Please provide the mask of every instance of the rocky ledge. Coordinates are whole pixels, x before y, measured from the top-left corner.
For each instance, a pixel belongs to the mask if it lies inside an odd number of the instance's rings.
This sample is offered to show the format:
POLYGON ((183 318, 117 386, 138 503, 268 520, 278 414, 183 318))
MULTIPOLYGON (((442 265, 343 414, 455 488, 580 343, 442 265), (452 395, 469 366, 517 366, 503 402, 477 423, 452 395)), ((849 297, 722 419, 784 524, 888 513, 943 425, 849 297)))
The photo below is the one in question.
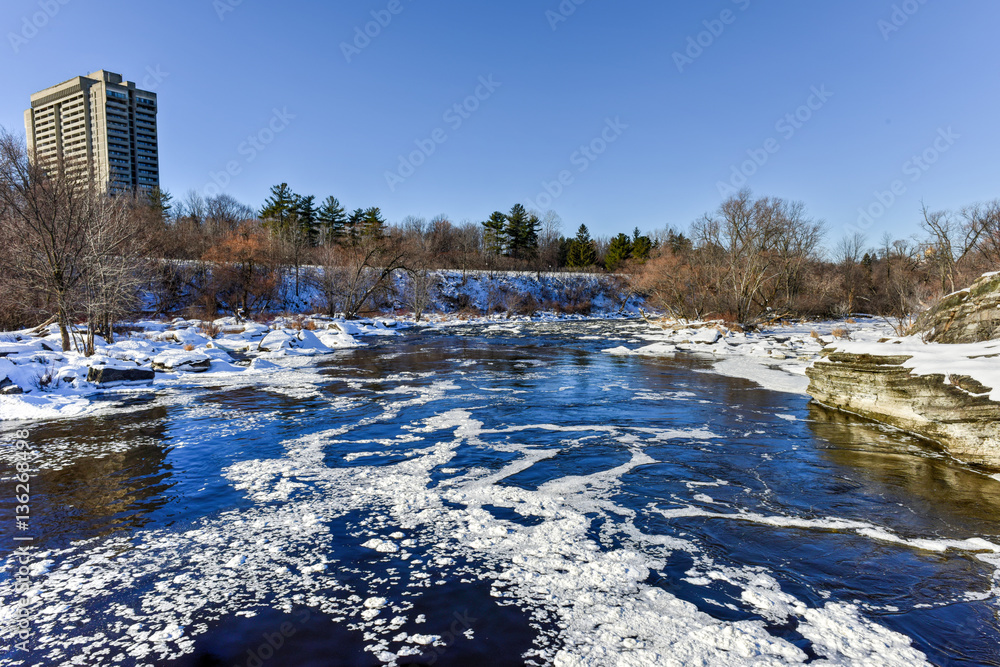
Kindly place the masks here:
POLYGON ((831 348, 805 372, 810 380, 808 392, 819 405, 851 413, 892 426, 936 442, 958 460, 1000 469, 1000 403, 990 398, 992 390, 970 376, 957 373, 922 373, 913 365, 914 355, 892 354, 893 350, 885 350, 885 355, 831 348))
POLYGON ((820 404, 893 426, 938 443, 957 459, 1000 469, 1000 286, 1000 273, 985 274, 969 288, 947 296, 919 317, 907 337, 873 343, 841 342, 823 350, 821 358, 805 371, 810 380, 807 392, 820 404))
POLYGON ((1000 338, 1000 272, 986 274, 966 289, 956 292, 945 297, 933 307, 921 314, 914 324, 912 333, 921 335, 927 342, 950 343, 974 343, 1000 338))

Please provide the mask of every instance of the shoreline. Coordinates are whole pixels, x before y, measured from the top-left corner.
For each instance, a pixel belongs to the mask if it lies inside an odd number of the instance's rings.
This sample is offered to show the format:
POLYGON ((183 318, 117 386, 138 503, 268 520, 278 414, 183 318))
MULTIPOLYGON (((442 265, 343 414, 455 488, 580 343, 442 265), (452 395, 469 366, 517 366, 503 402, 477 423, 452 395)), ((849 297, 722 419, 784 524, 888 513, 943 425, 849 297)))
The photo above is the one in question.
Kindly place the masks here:
MULTIPOLYGON (((498 313, 476 317, 432 312, 417 323, 412 317, 379 316, 349 321, 318 315, 279 316, 267 324, 224 317, 210 322, 177 318, 170 320, 142 320, 129 324, 131 331, 111 344, 98 339, 97 354, 88 358, 75 351, 62 353, 54 324, 42 335, 30 336, 31 329, 0 334, 0 379, 24 392, 0 394, 0 421, 12 424, 42 420, 100 416, 122 411, 115 398, 123 400, 148 392, 174 388, 200 378, 227 378, 235 384, 265 384, 273 374, 293 370, 327 355, 368 345, 365 340, 403 336, 409 331, 464 326, 492 326, 502 323, 632 322, 642 325, 640 330, 628 332, 630 340, 647 343, 637 348, 618 347, 603 350, 614 355, 665 356, 692 354, 717 358, 709 372, 752 380, 765 389, 805 395, 805 369, 832 338, 828 332, 845 326, 844 321, 806 322, 768 328, 758 333, 726 332, 716 323, 692 323, 686 328, 674 321, 668 330, 649 320, 640 320, 636 310, 582 315, 548 312, 533 317, 498 313), (141 371, 145 379, 96 382, 93 369, 100 369, 112 377, 128 378, 133 371, 141 371)), ((851 333, 874 341, 884 327, 866 321, 851 333)))

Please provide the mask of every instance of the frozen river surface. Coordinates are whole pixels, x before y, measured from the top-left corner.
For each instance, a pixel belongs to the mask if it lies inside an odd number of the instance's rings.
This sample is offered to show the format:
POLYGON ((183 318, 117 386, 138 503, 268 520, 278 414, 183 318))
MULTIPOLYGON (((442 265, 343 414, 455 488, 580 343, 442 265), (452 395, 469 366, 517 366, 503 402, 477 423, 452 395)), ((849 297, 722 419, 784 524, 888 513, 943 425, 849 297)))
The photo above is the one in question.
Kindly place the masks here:
POLYGON ((597 322, 450 328, 388 338, 293 369, 221 386, 217 378, 192 376, 185 389, 136 394, 129 408, 105 417, 29 424, 35 454, 27 592, 15 590, 13 448, 0 449, 3 572, 0 576, 1 665, 522 665, 1000 665, 1000 481, 949 460, 916 440, 810 407, 803 396, 770 392, 746 381, 708 373, 711 363, 693 356, 662 359, 606 355, 602 349, 635 343, 640 324, 597 322), (14 647, 15 609, 23 609, 33 634, 20 650, 14 647))

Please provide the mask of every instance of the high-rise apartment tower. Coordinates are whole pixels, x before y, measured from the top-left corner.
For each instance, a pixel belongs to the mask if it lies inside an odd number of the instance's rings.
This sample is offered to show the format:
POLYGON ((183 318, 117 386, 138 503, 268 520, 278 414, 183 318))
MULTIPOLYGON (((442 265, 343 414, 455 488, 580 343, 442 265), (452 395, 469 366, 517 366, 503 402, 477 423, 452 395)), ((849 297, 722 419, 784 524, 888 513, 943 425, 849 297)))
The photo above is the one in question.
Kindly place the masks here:
POLYGON ((27 143, 32 159, 41 164, 59 165, 67 176, 90 180, 104 190, 112 192, 159 188, 159 176, 157 133, 157 98, 155 93, 141 90, 118 74, 102 70, 74 78, 31 95, 31 108, 25 112, 27 143))

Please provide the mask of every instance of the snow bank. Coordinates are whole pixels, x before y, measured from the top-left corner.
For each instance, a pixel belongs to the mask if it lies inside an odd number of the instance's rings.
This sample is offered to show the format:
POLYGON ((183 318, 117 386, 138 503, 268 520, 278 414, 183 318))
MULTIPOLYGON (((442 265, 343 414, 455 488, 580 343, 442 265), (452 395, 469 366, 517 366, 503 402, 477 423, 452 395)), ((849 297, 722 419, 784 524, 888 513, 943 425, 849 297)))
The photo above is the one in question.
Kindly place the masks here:
POLYGON ((820 355, 825 346, 837 340, 832 334, 834 330, 865 342, 879 339, 892 331, 888 324, 870 319, 853 322, 843 320, 773 326, 758 332, 747 333, 732 331, 712 322, 644 324, 634 334, 635 338, 648 344, 635 348, 621 346, 605 349, 606 353, 617 356, 674 356, 678 354, 693 354, 714 360, 712 371, 722 375, 750 380, 770 390, 805 395, 809 382, 804 372, 820 355))
POLYGON ((943 375, 947 384, 952 384, 952 376, 963 376, 971 378, 986 387, 980 395, 986 395, 993 401, 1000 402, 1000 340, 962 344, 925 343, 918 337, 910 337, 889 339, 884 342, 860 341, 839 341, 831 346, 834 351, 879 356, 910 356, 909 360, 903 362, 901 366, 910 370, 915 376, 943 375))
POLYGON ((26 331, 0 333, 0 420, 29 420, 80 416, 114 411, 119 402, 94 399, 118 396, 125 400, 139 389, 91 382, 87 378, 92 367, 157 370, 153 389, 171 388, 181 376, 193 372, 210 376, 224 374, 232 378, 249 370, 259 373, 287 370, 280 364, 266 364, 259 356, 265 354, 270 360, 297 357, 313 357, 364 345, 355 336, 383 335, 390 330, 384 322, 372 321, 353 324, 319 317, 314 321, 315 331, 303 328, 301 319, 278 319, 273 328, 253 322, 241 323, 232 318, 222 318, 212 323, 220 332, 214 339, 207 334, 206 323, 178 318, 170 322, 142 321, 132 324, 137 330, 111 344, 95 336, 95 355, 87 357, 75 350, 63 353, 57 329, 53 324, 37 336, 26 331))

